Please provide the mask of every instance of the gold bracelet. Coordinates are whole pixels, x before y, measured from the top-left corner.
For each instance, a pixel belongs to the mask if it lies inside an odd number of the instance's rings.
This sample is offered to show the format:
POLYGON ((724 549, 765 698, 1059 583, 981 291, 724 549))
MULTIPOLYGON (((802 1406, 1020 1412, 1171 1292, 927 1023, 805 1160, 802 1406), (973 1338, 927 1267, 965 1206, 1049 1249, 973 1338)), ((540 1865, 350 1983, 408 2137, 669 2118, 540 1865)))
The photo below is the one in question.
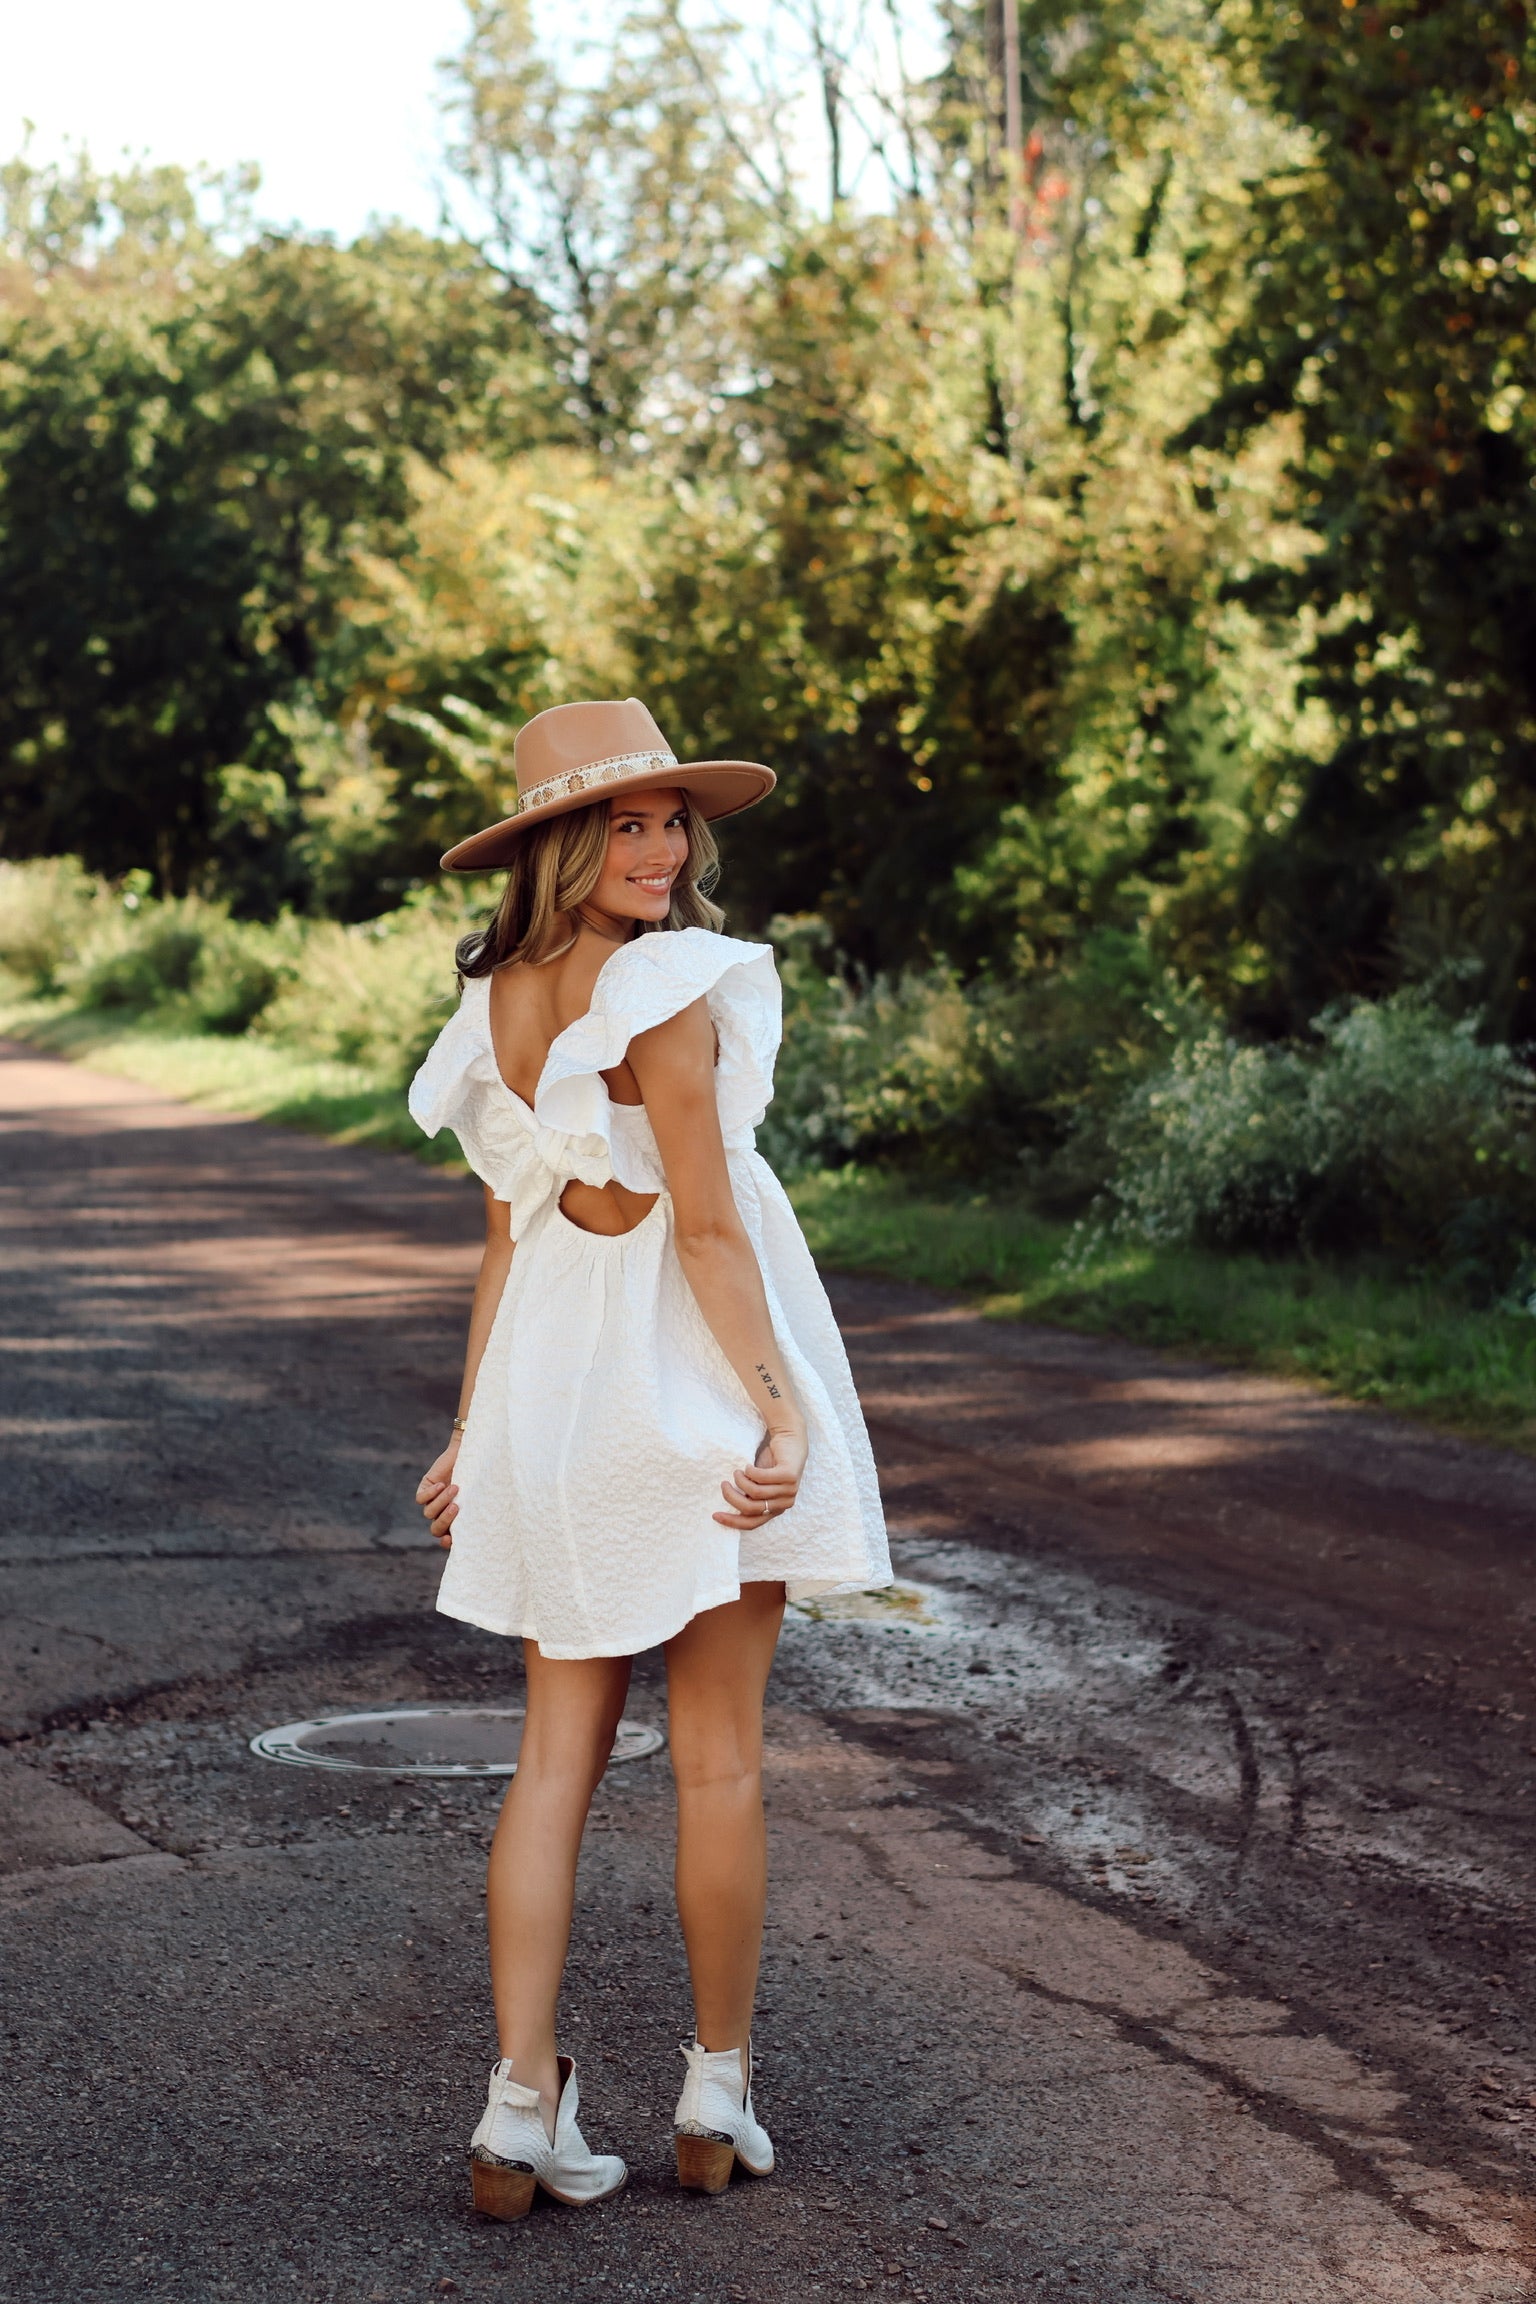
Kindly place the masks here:
POLYGON ((467 1430, 467 1421, 463 1418, 456 1415, 452 1421, 452 1428, 461 1434, 467 1430))

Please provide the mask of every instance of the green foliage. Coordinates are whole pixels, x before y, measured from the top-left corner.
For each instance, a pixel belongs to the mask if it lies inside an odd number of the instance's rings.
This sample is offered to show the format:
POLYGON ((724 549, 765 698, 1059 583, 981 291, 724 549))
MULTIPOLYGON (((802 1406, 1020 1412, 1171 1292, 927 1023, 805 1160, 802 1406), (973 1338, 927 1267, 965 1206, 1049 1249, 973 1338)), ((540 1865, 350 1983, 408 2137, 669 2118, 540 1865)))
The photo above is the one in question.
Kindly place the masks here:
POLYGON ((76 858, 65 856, 35 860, 23 865, 0 862, 0 965, 31 991, 45 995, 62 989, 62 978, 109 898, 102 885, 85 872, 76 858))
POLYGON ((1070 630, 1044 579, 1055 568, 1049 506, 1034 557, 1044 568, 986 564, 985 539, 1028 515, 1027 493, 982 440, 986 392, 937 256, 926 278, 901 233, 877 222, 829 228, 790 245, 751 308, 746 358, 758 380, 707 466, 681 480, 652 514, 650 567, 627 631, 638 683, 693 750, 767 758, 783 772, 779 833, 772 843, 731 842, 732 878, 754 914, 812 907, 828 920, 840 945, 865 964, 890 967, 942 947, 952 873, 1020 787, 1050 779, 1048 726, 1070 630))
POLYGON ((588 446, 624 451, 644 442, 664 404, 714 389, 720 362, 720 329, 731 324, 724 290, 762 242, 761 218, 750 192, 752 122, 740 107, 721 102, 717 82, 739 28, 689 31, 672 5, 625 10, 606 40, 588 40, 574 70, 536 38, 530 0, 468 0, 470 35, 448 78, 455 164, 475 199, 482 254, 535 325, 566 391, 565 407, 588 446))
MULTIPOLYGON (((633 667, 614 629, 618 606, 633 590, 636 530, 648 492, 643 476, 613 473, 588 451, 548 446, 499 460, 478 452, 455 453, 440 469, 418 458, 412 467, 413 510, 409 542, 398 554, 363 556, 348 614, 360 649, 347 726, 325 737, 333 760, 344 763, 340 786, 328 782, 317 746, 305 813, 329 841, 337 816, 328 792, 357 793, 361 805, 347 817, 362 840, 371 826, 396 872, 423 855, 433 860, 471 825, 493 819, 513 803, 512 741, 517 725, 546 706, 584 696, 620 695, 633 686, 633 667), (369 804, 356 767, 364 751, 387 796, 369 804)), ((354 845, 358 897, 346 907, 356 917, 366 911, 369 857, 354 845)))
POLYGON ((224 905, 195 897, 157 901, 148 894, 148 874, 136 873, 115 889, 85 874, 76 859, 66 857, 0 868, 0 964, 39 991, 64 993, 85 1010, 165 1011, 188 1028, 238 1036, 254 1022, 298 966, 302 933, 290 919, 265 928, 231 919, 224 905))
POLYGON ((1320 1383, 1340 1393, 1528 1449, 1536 1448, 1536 1323, 1525 1310, 1475 1303, 1439 1275, 1417 1278, 1389 1259, 1340 1266, 1325 1260, 1209 1251, 1118 1236, 1100 1239, 1088 1250, 1026 1202, 968 1192, 938 1193, 869 1169, 846 1168, 801 1178, 790 1190, 813 1251, 830 1269, 883 1274, 967 1293, 994 1318, 1035 1320, 1225 1359, 1320 1383))
POLYGON ((156 902, 131 893, 88 936, 66 978, 66 985, 88 1008, 144 1010, 188 994, 202 953, 205 934, 217 912, 197 898, 156 902))
POLYGON ((774 922, 785 998, 785 1038, 776 1076, 775 1095, 759 1137, 764 1153, 781 1172, 792 1175, 883 1150, 898 1154, 924 1142, 950 1147, 955 1129, 979 1095, 982 1076, 974 1019, 964 993, 949 972, 874 981, 858 990, 828 968, 830 938, 823 922, 814 918, 774 922))
POLYGON ((1224 332, 1246 308, 1240 252, 1253 173, 1285 158, 1298 139, 1241 96, 1198 7, 1164 0, 1153 10, 1101 10, 1062 41, 1057 11, 1025 8, 1031 126, 1021 237, 1013 234, 988 134, 986 72, 970 68, 964 12, 955 12, 958 66, 937 100, 906 103, 911 169, 889 214, 838 204, 825 224, 768 203, 762 269, 741 287, 716 364, 731 387, 679 425, 676 450, 651 460, 656 488, 626 634, 636 684, 694 750, 756 752, 783 772, 775 829, 730 835, 734 886, 753 920, 814 907, 858 965, 890 971, 944 956, 961 966, 1052 967, 1094 929, 1156 930, 1170 959, 1230 975, 1253 969, 1227 901, 1254 776, 1274 755, 1320 741, 1295 699, 1300 638, 1229 595, 1254 560, 1299 548, 1271 439, 1236 454, 1170 453, 1170 443, 1210 402, 1224 332))
POLYGON ((1294 485, 1318 548, 1268 587, 1275 605, 1306 607, 1315 619, 1308 680, 1336 724, 1337 741, 1310 761, 1273 760, 1244 865, 1242 910, 1266 956, 1258 1012, 1295 1027, 1331 996, 1386 985, 1447 955, 1477 954, 1500 1026, 1525 1037, 1536 1025, 1536 919, 1529 900, 1536 857, 1536 465, 1536 263, 1533 259, 1536 30, 1524 6, 1453 0, 1390 9, 1340 0, 1237 0, 1225 17, 1234 63, 1307 131, 1306 156, 1256 185, 1247 255, 1252 302, 1224 348, 1225 391, 1190 435, 1220 448, 1282 418, 1295 428, 1294 485))
POLYGON ((203 926, 198 954, 187 987, 186 1014, 193 1027, 229 1037, 243 1034, 262 1017, 302 965, 304 946, 299 925, 288 916, 270 925, 238 921, 216 913, 203 926))
POLYGON ((1479 1017, 1452 1018, 1427 991, 1410 989, 1379 1003, 1361 1002, 1324 1012, 1313 1026, 1320 1047, 1241 1045, 1212 1032, 1180 1045, 1168 1065, 1127 1092, 1107 1129, 1115 1170, 1108 1197, 1119 1228, 1152 1241, 1226 1247, 1388 1250, 1415 1265, 1437 1263, 1493 1289, 1514 1281, 1536 1248, 1536 1077, 1506 1046, 1479 1038, 1479 1017))
POLYGON ((269 924, 234 920, 224 905, 201 898, 155 899, 137 874, 116 888, 89 878, 72 858, 0 867, 0 965, 33 991, 61 993, 78 1012, 153 1020, 159 1031, 239 1036, 249 1032, 306 1057, 363 1071, 373 1081, 398 1088, 408 1080, 457 1000, 452 948, 471 918, 458 892, 420 896, 378 921, 350 927, 286 915, 269 924))
POLYGON ((1106 930, 1088 939, 1072 966, 1024 980, 986 976, 968 985, 946 965, 853 982, 835 968, 826 925, 812 917, 773 922, 785 999, 785 1041, 762 1141, 767 1156, 788 1174, 854 1162, 880 1162, 930 1177, 967 1177, 1014 1189, 1026 1181, 1044 1206, 1080 1207, 1109 1173, 1102 1119, 1125 1087, 1207 1019, 1207 1012, 1160 970, 1143 944, 1106 930))
POLYGON ((358 1067, 376 1079, 405 1087, 458 1001, 452 944, 470 922, 451 897, 422 896, 379 921, 346 927, 327 922, 312 923, 305 936, 301 964, 260 1017, 262 1037, 319 1058, 358 1067))
POLYGON ((128 164, 116 170, 101 171, 79 150, 61 165, 42 164, 30 158, 30 129, 21 151, 0 165, 0 299, 24 303, 31 294, 82 287, 107 298, 172 294, 214 256, 221 242, 248 236, 250 204, 258 173, 248 165, 222 175, 204 170, 190 173, 171 165, 128 164))
POLYGON ((409 461, 471 441, 514 441, 531 410, 526 335, 477 261, 466 250, 396 230, 343 250, 315 241, 261 239, 228 259, 207 259, 181 292, 128 301, 57 280, 50 295, 0 312, 0 833, 14 851, 76 847, 95 870, 154 869, 161 889, 179 889, 218 852, 224 887, 250 910, 309 898, 304 859, 270 809, 272 839, 230 840, 225 773, 234 762, 298 788, 302 769, 274 711, 346 687, 346 604, 358 551, 399 543, 410 506, 409 461))

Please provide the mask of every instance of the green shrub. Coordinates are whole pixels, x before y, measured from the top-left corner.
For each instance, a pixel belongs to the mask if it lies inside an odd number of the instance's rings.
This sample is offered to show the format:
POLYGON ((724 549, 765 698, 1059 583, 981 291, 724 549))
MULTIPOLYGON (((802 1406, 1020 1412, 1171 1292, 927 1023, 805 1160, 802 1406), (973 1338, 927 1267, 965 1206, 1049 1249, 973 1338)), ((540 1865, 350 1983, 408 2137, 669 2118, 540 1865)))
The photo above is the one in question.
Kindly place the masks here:
POLYGON ((453 887, 423 892, 379 920, 352 927, 285 916, 269 924, 232 919, 225 905, 194 896, 160 901, 148 895, 148 875, 133 874, 116 889, 66 858, 0 865, 0 963, 35 992, 70 994, 82 1009, 159 1017, 181 1029, 236 1037, 254 1028, 306 1054, 362 1065, 390 1083, 407 1081, 455 1002, 453 946, 472 920, 463 892, 453 887))
POLYGON ((878 980, 855 988, 831 969, 830 935, 818 918, 776 919, 769 931, 779 952, 786 1027, 773 1096, 759 1139, 766 1158, 789 1175, 882 1150, 890 1153, 949 1124, 977 1092, 971 1016, 963 994, 946 973, 878 980))
POLYGON ((308 924, 299 961, 259 1019, 261 1034, 306 1053, 364 1067, 382 1079, 403 1085, 410 1079, 457 1000, 452 947, 470 920, 457 890, 426 891, 377 921, 351 926, 322 921, 308 924))
POLYGON ((299 974, 305 943, 305 929, 289 915, 270 925, 241 922, 219 916, 207 922, 185 995, 188 1018, 198 1029, 233 1037, 244 1033, 265 1013, 281 990, 299 974))
POLYGON ((60 978, 86 1008, 162 1014, 184 1028, 235 1036, 248 1030, 300 968, 307 928, 288 916, 271 925, 231 920, 224 906, 194 897, 159 902, 145 897, 131 887, 98 909, 94 924, 60 978))
POLYGON ((150 1010, 189 992, 212 917, 223 917, 197 898, 163 901, 146 900, 131 890, 99 918, 61 979, 85 1006, 101 1009, 150 1010))
POLYGON ((1115 1170, 1106 1196, 1114 1228, 1163 1245, 1389 1251, 1414 1262, 1436 1261, 1479 1289, 1506 1287, 1517 1277, 1536 1239, 1536 1077, 1508 1047, 1479 1039, 1477 1017, 1449 1017, 1431 988, 1328 1010, 1314 1024, 1318 1045, 1244 1046, 1211 1031, 1176 1049, 1166 1066, 1125 1093, 1106 1130, 1115 1170))
POLYGON ((110 900, 106 886, 86 873, 76 858, 66 856, 0 864, 0 964, 17 976, 35 993, 48 994, 59 989, 61 977, 110 900))
POLYGON ((1157 966, 1140 939, 1105 932, 1088 938, 1073 964, 1023 982, 986 977, 968 985, 944 966, 852 984, 837 971, 826 926, 815 918, 778 918, 768 930, 779 952, 785 1002, 785 1036, 774 1098, 760 1137, 766 1157, 790 1176, 850 1160, 894 1166, 930 1176, 1028 1186, 1043 1204, 1071 1211, 1087 1204, 1110 1170, 1098 1117, 1126 1085, 1204 1021, 1204 1011, 1157 966))

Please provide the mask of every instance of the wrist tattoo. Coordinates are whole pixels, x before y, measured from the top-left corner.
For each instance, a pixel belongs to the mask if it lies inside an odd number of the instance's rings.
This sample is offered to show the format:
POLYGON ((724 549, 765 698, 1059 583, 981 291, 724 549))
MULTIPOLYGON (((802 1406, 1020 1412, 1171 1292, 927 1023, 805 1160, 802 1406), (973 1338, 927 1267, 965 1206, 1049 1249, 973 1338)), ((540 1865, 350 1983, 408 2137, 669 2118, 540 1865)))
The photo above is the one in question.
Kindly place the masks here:
POLYGON ((781 1399, 781 1393, 765 1364, 759 1363, 756 1367, 756 1371, 762 1379, 771 1399, 777 1401, 781 1399))

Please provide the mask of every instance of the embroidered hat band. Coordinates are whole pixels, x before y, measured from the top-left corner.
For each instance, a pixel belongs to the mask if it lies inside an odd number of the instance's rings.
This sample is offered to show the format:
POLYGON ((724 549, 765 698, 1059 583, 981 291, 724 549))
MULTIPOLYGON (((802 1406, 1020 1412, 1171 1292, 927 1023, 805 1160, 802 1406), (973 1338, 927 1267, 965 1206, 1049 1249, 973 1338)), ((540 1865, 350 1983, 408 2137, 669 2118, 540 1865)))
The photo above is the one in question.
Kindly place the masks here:
POLYGON ((553 775, 519 793, 518 815, 534 805, 541 805, 554 798, 582 794, 622 779, 631 779, 639 775, 651 776, 677 766, 676 754, 667 748, 621 754, 609 759, 553 775))
POLYGON ((774 788, 775 774, 762 764, 737 760, 680 762, 648 710, 637 698, 556 705, 535 716, 518 731, 512 752, 518 802, 513 813, 456 845, 441 859, 445 870, 482 871, 506 865, 521 838, 541 821, 589 804, 595 796, 660 786, 681 789, 702 817, 713 819, 741 811, 763 798, 774 788))

